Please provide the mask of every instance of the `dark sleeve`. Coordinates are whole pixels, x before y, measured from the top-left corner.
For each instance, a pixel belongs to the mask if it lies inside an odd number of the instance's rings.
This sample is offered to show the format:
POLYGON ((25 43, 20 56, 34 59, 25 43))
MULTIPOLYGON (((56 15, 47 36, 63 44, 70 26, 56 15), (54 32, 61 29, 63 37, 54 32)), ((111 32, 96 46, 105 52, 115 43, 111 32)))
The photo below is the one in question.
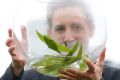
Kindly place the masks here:
POLYGON ((3 75, 0 79, 1 80, 20 80, 20 79, 22 75, 24 70, 22 71, 19 77, 15 76, 12 69, 12 66, 10 65, 3 75))
POLYGON ((23 75, 22 76, 21 80, 59 80, 59 78, 57 77, 48 76, 40 73, 32 69, 30 70, 24 71, 23 75))
POLYGON ((120 80, 120 68, 112 67, 114 66, 105 65, 104 67, 103 76, 104 80, 120 80))

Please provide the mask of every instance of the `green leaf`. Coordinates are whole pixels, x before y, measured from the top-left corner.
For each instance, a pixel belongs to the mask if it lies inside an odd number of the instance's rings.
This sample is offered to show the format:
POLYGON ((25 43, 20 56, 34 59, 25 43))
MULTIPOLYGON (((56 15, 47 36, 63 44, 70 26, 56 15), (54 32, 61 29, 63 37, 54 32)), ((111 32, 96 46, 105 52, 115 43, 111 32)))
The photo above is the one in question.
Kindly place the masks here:
POLYGON ((67 54, 66 56, 59 55, 55 56, 51 55, 45 55, 43 58, 36 61, 32 64, 31 64, 34 69, 38 69, 36 70, 39 71, 41 73, 48 75, 53 75, 55 76, 56 75, 57 77, 61 70, 62 70, 66 68, 70 68, 69 64, 70 65, 74 63, 79 60, 80 60, 81 63, 79 64, 80 68, 80 70, 85 70, 87 67, 87 62, 86 64, 88 57, 89 56, 82 55, 83 50, 82 46, 79 48, 77 56, 73 56, 73 54, 77 51, 78 47, 78 42, 75 43, 72 49, 70 49, 70 48, 63 45, 53 40, 48 36, 47 35, 43 35, 37 31, 36 32, 40 40, 44 42, 48 47, 49 48, 59 53, 64 52, 68 53, 67 54))
POLYGON ((58 47, 55 42, 51 39, 45 36, 44 35, 44 39, 48 47, 49 48, 54 50, 58 52, 59 53, 60 53, 60 49, 59 51, 58 47))
POLYGON ((73 47, 71 51, 66 55, 68 56, 72 56, 74 54, 78 47, 78 42, 76 42, 76 43, 73 47))
POLYGON ((80 70, 83 71, 84 71, 88 68, 87 64, 88 56, 84 56, 81 60, 80 66, 80 70))
POLYGON ((68 61, 70 60, 72 55, 74 54, 78 47, 78 42, 76 42, 71 51, 66 55, 65 60, 68 61))
POLYGON ((66 63, 65 65, 64 61, 64 57, 56 56, 49 55, 45 55, 44 58, 36 60, 33 62, 31 63, 33 64, 31 64, 34 69, 37 69, 37 71, 41 72, 41 73, 50 75, 54 75, 54 76, 59 74, 60 71, 67 67, 68 64, 66 63))
POLYGON ((82 50, 83 50, 82 46, 81 46, 78 52, 77 58, 80 59, 82 58, 82 50))
POLYGON ((60 52, 57 45, 56 44, 53 40, 46 36, 44 36, 37 31, 36 31, 39 37, 42 41, 46 43, 49 48, 54 50, 58 52, 59 54, 60 52))
POLYGON ((82 46, 81 46, 76 57, 73 58, 68 62, 72 63, 76 62, 76 61, 81 59, 82 57, 82 48, 83 50, 82 46))
POLYGON ((40 40, 43 40, 41 41, 45 42, 44 37, 44 36, 37 31, 36 32, 40 40))
POLYGON ((37 31, 36 32, 37 34, 40 40, 41 40, 45 43, 46 43, 49 48, 54 50, 58 52, 58 53, 63 52, 70 52, 70 48, 67 47, 57 42, 56 42, 53 40, 48 36, 44 36, 37 31))

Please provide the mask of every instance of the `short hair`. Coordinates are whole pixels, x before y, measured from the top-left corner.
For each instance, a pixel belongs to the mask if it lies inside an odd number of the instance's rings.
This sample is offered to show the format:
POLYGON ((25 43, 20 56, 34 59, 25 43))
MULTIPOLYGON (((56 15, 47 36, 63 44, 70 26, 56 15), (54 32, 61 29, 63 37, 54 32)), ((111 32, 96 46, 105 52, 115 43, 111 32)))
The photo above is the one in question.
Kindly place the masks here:
POLYGON ((57 8, 66 7, 70 7, 68 6, 73 7, 77 7, 81 9, 82 7, 83 12, 87 19, 87 21, 91 22, 92 23, 93 22, 93 18, 92 13, 90 7, 86 1, 88 0, 50 0, 49 4, 48 2, 47 11, 47 21, 49 26, 50 26, 51 28, 52 24, 51 20, 54 14, 55 10, 59 9, 57 8))

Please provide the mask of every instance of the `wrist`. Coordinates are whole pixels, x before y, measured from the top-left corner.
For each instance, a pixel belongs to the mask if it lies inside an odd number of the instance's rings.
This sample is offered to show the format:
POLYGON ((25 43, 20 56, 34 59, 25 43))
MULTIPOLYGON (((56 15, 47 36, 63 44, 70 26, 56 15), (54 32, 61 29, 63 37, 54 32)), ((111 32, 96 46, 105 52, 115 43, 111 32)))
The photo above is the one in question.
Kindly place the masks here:
POLYGON ((22 67, 17 67, 12 64, 12 68, 13 74, 17 77, 19 77, 21 74, 24 68, 22 67))

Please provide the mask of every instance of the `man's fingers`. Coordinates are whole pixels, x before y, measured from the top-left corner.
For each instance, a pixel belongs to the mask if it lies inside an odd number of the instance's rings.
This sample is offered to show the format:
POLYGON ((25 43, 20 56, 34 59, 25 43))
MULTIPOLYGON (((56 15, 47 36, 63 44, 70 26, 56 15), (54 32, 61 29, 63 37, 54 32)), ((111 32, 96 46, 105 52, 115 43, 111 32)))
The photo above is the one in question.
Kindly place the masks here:
POLYGON ((105 57, 106 48, 104 48, 99 57, 97 63, 98 65, 102 65, 104 61, 105 57))
POLYGON ((22 25, 21 28, 22 39, 28 40, 27 39, 27 32, 26 27, 22 25))
POLYGON ((9 47, 14 44, 13 38, 12 35, 12 29, 10 28, 9 27, 8 32, 9 38, 7 40, 5 44, 9 47))
POLYGON ((14 51, 15 49, 15 45, 13 45, 9 47, 8 51, 12 57, 13 56, 16 55, 14 51))
POLYGON ((8 33, 9 37, 12 37, 12 29, 10 29, 12 28, 8 29, 8 33))
POLYGON ((24 48, 25 53, 29 52, 28 51, 28 42, 27 38, 28 40, 27 34, 27 30, 25 26, 23 24, 21 27, 22 38, 22 42, 21 40, 22 45, 25 45, 23 46, 24 48))
POLYGON ((68 72, 67 70, 63 70, 62 72, 61 70, 61 74, 70 76, 74 78, 76 78, 76 76, 72 73, 68 72))
MULTIPOLYGON (((76 79, 90 79, 90 78, 89 74, 86 74, 86 72, 80 72, 80 70, 76 69, 66 69, 66 71, 74 75, 75 77, 76 75, 76 79)), ((68 76, 69 76, 69 75, 68 74, 68 76)), ((74 78, 74 77, 73 76, 73 78, 74 78)))
POLYGON ((59 77, 62 79, 72 80, 76 80, 75 79, 69 76, 63 74, 59 74, 59 77))
POLYGON ((13 45, 13 38, 8 38, 5 44, 9 47, 12 45, 13 45))
POLYGON ((90 72, 94 73, 95 71, 95 67, 92 61, 88 60, 90 61, 87 61, 88 68, 89 66, 88 72, 90 72))

